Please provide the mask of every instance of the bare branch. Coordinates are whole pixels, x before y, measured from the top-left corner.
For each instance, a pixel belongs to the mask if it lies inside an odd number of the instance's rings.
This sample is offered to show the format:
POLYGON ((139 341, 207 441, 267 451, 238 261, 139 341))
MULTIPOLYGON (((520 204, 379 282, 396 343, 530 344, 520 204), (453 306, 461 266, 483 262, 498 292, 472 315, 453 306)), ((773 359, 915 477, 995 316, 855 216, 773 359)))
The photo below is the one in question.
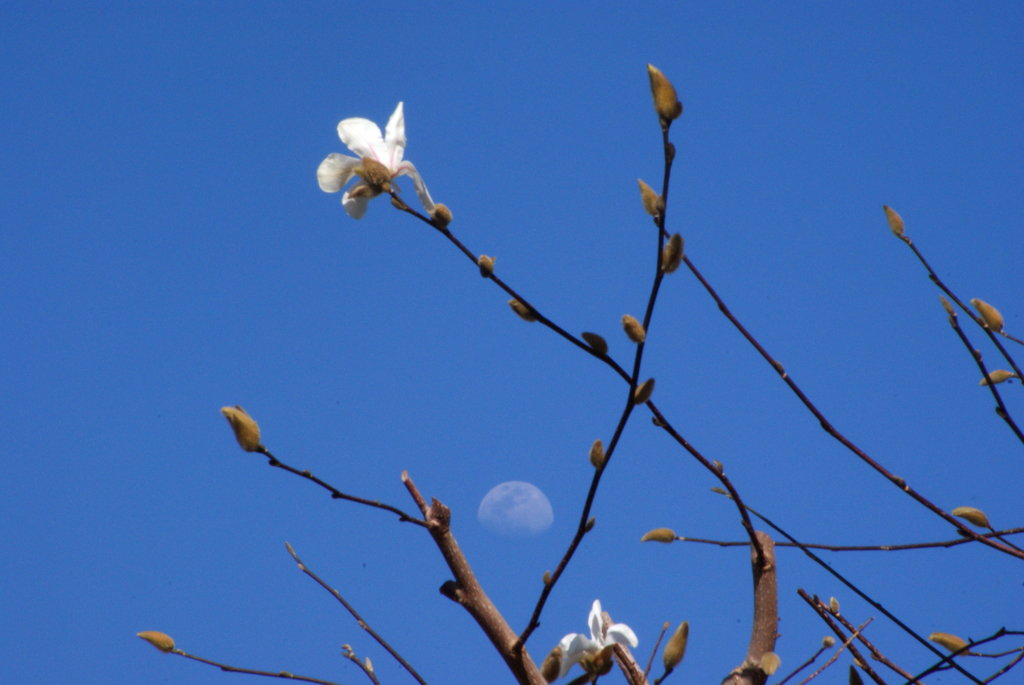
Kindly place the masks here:
MULTIPOLYGON (((375 640, 412 675, 420 685, 427 685, 411 665, 404 659, 378 634, 370 627, 354 609, 340 594, 336 589, 330 587, 303 563, 290 544, 286 542, 286 546, 289 553, 297 563, 300 570, 308 575, 336 598, 356 620, 359 626, 375 640)), ((376 678, 369 670, 364 668, 376 683, 376 678)))
POLYGON ((778 624, 776 565, 773 540, 763 531, 755 531, 763 554, 758 555, 756 546, 751 545, 751 554, 754 588, 754 613, 751 638, 746 657, 741 665, 735 668, 722 682, 731 685, 764 685, 768 675, 762 668, 762 661, 765 655, 774 651, 778 624))

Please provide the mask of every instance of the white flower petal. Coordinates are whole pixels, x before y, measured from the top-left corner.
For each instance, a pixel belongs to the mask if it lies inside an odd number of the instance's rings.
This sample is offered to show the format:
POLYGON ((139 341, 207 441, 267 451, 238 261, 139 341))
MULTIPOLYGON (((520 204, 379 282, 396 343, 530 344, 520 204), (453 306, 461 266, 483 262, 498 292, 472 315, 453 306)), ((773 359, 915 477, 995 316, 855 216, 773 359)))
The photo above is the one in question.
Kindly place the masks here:
POLYGON ((606 644, 627 644, 631 647, 637 647, 638 640, 634 632, 625 624, 614 624, 608 628, 606 638, 606 644))
POLYGON ((568 634, 560 641, 559 645, 562 649, 563 653, 559 677, 563 677, 573 665, 582 659, 587 652, 595 653, 601 649, 601 645, 581 634, 568 634))
POLYGON ((599 600, 595 600, 590 613, 588 621, 592 638, 600 644, 604 644, 603 635, 603 622, 601 605, 599 600))
POLYGON ((423 181, 415 167, 411 162, 405 161, 399 165, 392 178, 404 175, 410 176, 414 182, 416 192, 420 200, 427 212, 431 214, 434 212, 435 206, 429 193, 423 181))
POLYGON ((392 155, 390 168, 394 169, 402 160, 407 141, 405 133, 403 104, 401 101, 390 118, 385 130, 385 135, 384 142, 389 148, 392 155))
POLYGON ((354 175, 354 170, 361 162, 357 159, 332 152, 320 165, 317 171, 318 182, 322 190, 329 193, 339 192, 354 175))
POLYGON ((342 203, 349 216, 355 219, 361 219, 365 214, 367 210, 370 198, 364 195, 355 197, 351 197, 351 193, 357 188, 366 185, 363 181, 359 181, 346 191, 342 198, 342 203))
POLYGON ((338 125, 339 138, 360 158, 370 156, 385 164, 384 160, 378 159, 378 152, 384 150, 384 143, 379 127, 372 121, 362 118, 350 118, 341 121, 338 125))

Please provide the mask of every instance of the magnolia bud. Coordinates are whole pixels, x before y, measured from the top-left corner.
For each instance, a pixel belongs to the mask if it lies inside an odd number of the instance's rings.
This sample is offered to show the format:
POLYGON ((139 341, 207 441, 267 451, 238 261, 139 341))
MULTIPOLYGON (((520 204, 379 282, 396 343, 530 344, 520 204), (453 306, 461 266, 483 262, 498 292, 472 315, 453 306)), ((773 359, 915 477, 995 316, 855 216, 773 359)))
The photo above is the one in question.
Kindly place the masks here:
POLYGON ((599 439, 593 443, 589 453, 589 459, 591 464, 596 468, 601 468, 605 461, 605 454, 602 441, 599 439))
POLYGON ((448 226, 452 220, 452 214, 445 204, 437 203, 436 202, 434 210, 431 214, 435 224, 440 228, 444 228, 448 226))
POLYGON ((551 579, 551 575, 549 570, 546 570, 542 576, 542 580, 544 585, 548 585, 550 583, 551 579))
POLYGON ((966 647, 968 643, 958 636, 941 632, 934 632, 928 636, 929 641, 939 644, 951 652, 957 652, 966 647))
POLYGON ((511 299, 509 302, 510 307, 524 320, 528 322, 533 322, 537 320, 537 316, 532 310, 517 299, 511 299))
POLYGON ((673 273, 680 266, 683 256, 683 251, 684 243, 680 234, 676 233, 669 240, 663 251, 661 263, 662 269, 665 273, 673 273))
POLYGON ((640 405, 646 403, 650 398, 654 388, 654 379, 651 378, 647 380, 636 389, 633 400, 635 405, 640 405))
POLYGON ((835 643, 835 639, 831 636, 825 636, 822 640, 822 647, 825 649, 829 649, 833 647, 835 643))
POLYGON ((662 73, 652 65, 648 64, 648 71, 655 110, 659 116, 663 129, 667 129, 672 120, 676 119, 682 114, 683 106, 679 101, 674 87, 662 73))
POLYGON ((904 233, 904 223, 899 214, 886 205, 883 205, 883 209, 885 213, 889 226, 894 235, 898 237, 902 237, 904 233))
POLYGON ((623 328, 629 339, 635 343, 640 344, 644 342, 646 333, 643 327, 636 318, 627 314, 622 317, 622 322, 623 328))
POLYGON ((645 212, 652 216, 658 216, 659 212, 658 196, 642 179, 638 179, 642 202, 645 212))
POLYGON ((940 300, 945 310, 950 317, 955 317, 956 313, 953 307, 948 300, 944 297, 940 295, 940 300))
POLYGON ((592 515, 587 522, 584 529, 584 533, 589 533, 594 527, 596 523, 596 518, 592 515))
POLYGON ((171 653, 175 648, 175 644, 173 639, 169 636, 161 632, 155 631, 144 631, 136 634, 138 637, 148 642, 163 653, 171 653))
POLYGON ((952 515, 963 519, 978 527, 991 528, 990 522, 984 512, 978 509, 971 507, 959 507, 951 511, 952 515))
POLYGON ((672 670, 683 660, 687 646, 689 627, 688 622, 684 621, 677 629, 666 645, 663 654, 663 661, 666 671, 672 670))
POLYGON ((606 342, 603 337, 594 333, 587 332, 583 332, 581 336, 595 352, 601 355, 606 355, 608 351, 608 347, 606 342))
POLYGON ((833 615, 839 615, 840 611, 840 606, 838 601, 835 597, 831 597, 829 601, 829 606, 830 610, 833 615))
POLYGON ((982 320, 988 328, 995 332, 1001 332, 1004 322, 1001 314, 996 308, 978 299, 971 299, 970 302, 978 312, 982 320))
POLYGON ((781 659, 773 652, 767 652, 761 657, 760 664, 761 670, 770 676, 775 673, 781 664, 781 659))
POLYGON ((676 535, 673 530, 666 528, 657 528, 649 531, 642 536, 641 542, 654 541, 665 543, 670 543, 675 541, 676 535))
MULTIPOLYGON (((1015 373, 1007 370, 998 369, 989 372, 988 377, 992 379, 993 384, 998 384, 1013 378, 1017 377, 1015 373)), ((979 384, 983 386, 988 384, 988 379, 982 378, 979 384)))
POLYGON ((488 279, 493 273, 496 257, 489 257, 481 254, 477 262, 480 270, 481 276, 488 279))
POLYGON ((224 406, 220 411, 228 421, 235 434, 236 439, 244 451, 251 452, 258 451, 261 439, 259 427, 255 421, 238 405, 234 407, 224 406))
POLYGON ((367 655, 367 657, 365 657, 365 667, 367 672, 371 674, 374 672, 372 664, 370 659, 367 655))
POLYGON ((557 644, 547 656, 544 660, 541 667, 541 673, 548 684, 553 682, 558 678, 561 669, 562 655, 562 649, 557 644))

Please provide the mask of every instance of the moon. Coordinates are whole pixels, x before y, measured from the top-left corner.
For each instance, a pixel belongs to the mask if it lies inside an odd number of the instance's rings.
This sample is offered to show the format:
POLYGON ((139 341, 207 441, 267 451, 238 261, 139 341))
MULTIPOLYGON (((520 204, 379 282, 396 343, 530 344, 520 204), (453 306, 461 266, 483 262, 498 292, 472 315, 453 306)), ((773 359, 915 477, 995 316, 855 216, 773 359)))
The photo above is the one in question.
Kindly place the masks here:
POLYGON ((507 537, 527 537, 537 535, 548 529, 553 524, 553 512, 550 502, 541 490, 529 483, 517 481, 509 481, 498 485, 491 489, 482 500, 478 510, 478 519, 483 526, 494 532, 507 537))

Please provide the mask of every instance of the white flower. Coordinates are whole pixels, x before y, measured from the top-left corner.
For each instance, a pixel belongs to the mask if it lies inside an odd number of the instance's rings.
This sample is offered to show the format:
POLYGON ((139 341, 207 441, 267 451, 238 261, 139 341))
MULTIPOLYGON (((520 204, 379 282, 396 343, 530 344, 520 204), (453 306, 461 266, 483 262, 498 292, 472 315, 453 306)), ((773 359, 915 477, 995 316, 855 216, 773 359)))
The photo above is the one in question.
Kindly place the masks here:
POLYGON ((355 174, 362 178, 344 193, 342 200, 345 209, 352 218, 359 219, 364 216, 370 199, 381 193, 381 188, 366 183, 362 160, 368 158, 384 165, 392 180, 405 174, 412 177, 417 195, 428 213, 433 213, 435 206, 424 183, 413 164, 403 159, 406 140, 404 122, 403 105, 401 101, 388 121, 384 138, 377 124, 362 118, 350 118, 341 121, 338 126, 338 132, 341 139, 359 158, 350 157, 335 153, 329 154, 316 171, 321 190, 330 193, 339 192, 355 174))
POLYGON ((612 624, 606 632, 602 630, 603 624, 601 604, 599 600, 595 600, 589 616, 589 623, 591 634, 590 639, 582 634, 568 634, 559 643, 563 653, 559 677, 565 676, 571 666, 581 660, 585 654, 595 654, 614 644, 626 644, 635 648, 638 644, 638 639, 632 630, 625 624, 612 624))

